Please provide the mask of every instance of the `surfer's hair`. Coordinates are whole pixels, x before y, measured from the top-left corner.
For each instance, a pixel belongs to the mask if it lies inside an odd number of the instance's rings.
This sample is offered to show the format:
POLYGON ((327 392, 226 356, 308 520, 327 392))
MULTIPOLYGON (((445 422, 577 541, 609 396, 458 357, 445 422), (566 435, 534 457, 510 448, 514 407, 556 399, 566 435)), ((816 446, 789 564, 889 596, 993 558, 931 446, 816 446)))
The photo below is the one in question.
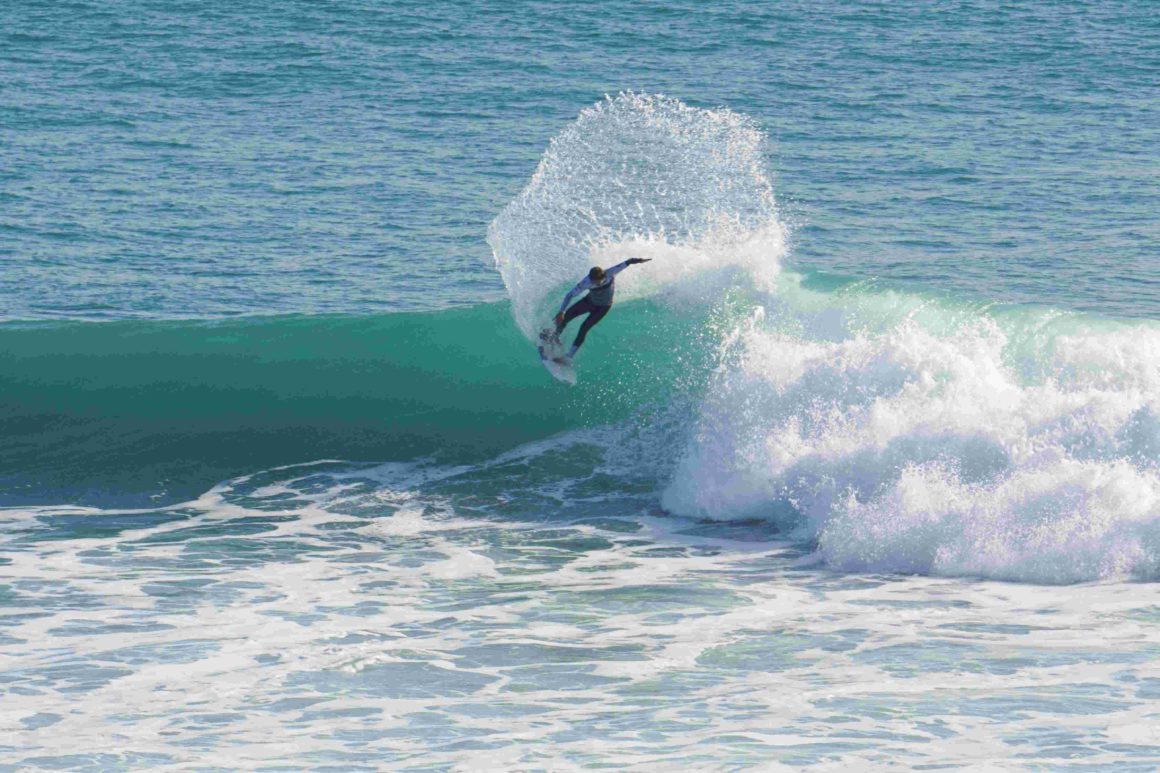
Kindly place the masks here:
POLYGON ((593 266, 588 273, 589 280, 598 281, 604 278, 604 270, 598 266, 593 266))

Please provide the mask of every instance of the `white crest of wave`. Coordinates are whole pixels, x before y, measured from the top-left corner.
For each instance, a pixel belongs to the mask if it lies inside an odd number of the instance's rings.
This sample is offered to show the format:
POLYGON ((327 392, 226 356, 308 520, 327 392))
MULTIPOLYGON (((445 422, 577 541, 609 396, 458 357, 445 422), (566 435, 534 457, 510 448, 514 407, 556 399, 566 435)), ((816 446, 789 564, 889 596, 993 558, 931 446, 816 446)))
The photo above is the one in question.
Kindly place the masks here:
MULTIPOLYGON (((695 432, 664 494, 664 506, 675 513, 720 519, 775 518, 817 543, 819 553, 832 567, 846 570, 977 576, 1020 581, 1063 583, 1118 577, 1160 578, 1160 329, 1150 324, 1063 320, 1056 324, 1041 312, 1023 311, 1006 317, 953 310, 950 314, 906 315, 873 331, 851 325, 843 335, 818 333, 819 314, 785 309, 774 325, 755 324, 742 331, 701 406, 695 432)), ((831 294, 829 316, 843 316, 839 297, 831 294)))
POLYGON ((740 267, 762 284, 769 284, 785 251, 786 231, 779 220, 764 157, 765 136, 749 118, 725 109, 702 110, 663 96, 622 93, 587 108, 550 143, 528 185, 492 222, 487 237, 510 297, 516 322, 529 339, 550 319, 563 291, 581 279, 592 265, 611 265, 629 257, 655 258, 652 263, 636 267, 618 278, 618 298, 631 298, 677 284, 692 287, 691 277, 740 267))

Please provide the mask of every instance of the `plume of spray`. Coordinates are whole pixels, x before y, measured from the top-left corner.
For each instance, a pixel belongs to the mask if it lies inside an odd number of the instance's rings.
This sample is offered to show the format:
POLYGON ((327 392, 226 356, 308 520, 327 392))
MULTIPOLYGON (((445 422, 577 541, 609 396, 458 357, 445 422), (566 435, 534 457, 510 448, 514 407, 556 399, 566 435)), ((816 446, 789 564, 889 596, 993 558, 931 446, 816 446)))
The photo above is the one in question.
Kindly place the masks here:
POLYGON ((683 284, 687 293, 710 272, 721 275, 741 269, 759 283, 769 284, 776 275, 786 242, 786 231, 779 220, 764 155, 765 137, 751 119, 723 108, 703 110, 663 96, 622 93, 587 108, 550 143, 527 187, 492 221, 487 238, 511 300, 514 319, 530 340, 551 316, 561 292, 582 277, 593 264, 607 266, 633 256, 658 259, 618 278, 619 298, 634 297, 683 284))

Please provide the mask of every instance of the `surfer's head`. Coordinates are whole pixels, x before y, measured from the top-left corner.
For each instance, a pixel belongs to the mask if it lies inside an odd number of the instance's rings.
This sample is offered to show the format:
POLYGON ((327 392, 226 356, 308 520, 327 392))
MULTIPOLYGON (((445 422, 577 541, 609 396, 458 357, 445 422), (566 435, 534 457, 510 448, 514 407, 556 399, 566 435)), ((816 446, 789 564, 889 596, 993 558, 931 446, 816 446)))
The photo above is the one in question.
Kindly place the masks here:
POLYGON ((601 281, 604 277, 604 271, 599 265, 591 268, 588 274, 588 278, 593 281, 601 281))

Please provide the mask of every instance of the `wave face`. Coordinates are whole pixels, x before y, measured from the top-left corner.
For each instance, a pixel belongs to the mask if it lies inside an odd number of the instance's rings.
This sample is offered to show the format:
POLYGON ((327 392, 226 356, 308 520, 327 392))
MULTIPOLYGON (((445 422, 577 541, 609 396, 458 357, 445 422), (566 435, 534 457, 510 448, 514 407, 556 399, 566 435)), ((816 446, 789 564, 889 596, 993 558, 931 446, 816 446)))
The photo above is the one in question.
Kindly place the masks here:
POLYGON ((529 356, 522 339, 511 330, 499 305, 443 313, 401 314, 362 318, 274 317, 215 322, 159 321, 0 326, 0 357, 12 366, 0 373, 0 434, 4 439, 3 499, 7 502, 101 501, 196 495, 222 478, 252 469, 315 458, 394 459, 437 453, 491 453, 564 426, 563 408, 552 388, 518 365, 529 356))
POLYGON ((263 317, 210 322, 176 321, 0 325, 0 357, 8 366, 0 372, 0 505, 73 503, 123 506, 172 502, 201 493, 222 479, 274 466, 319 459, 393 461, 426 458, 448 463, 479 461, 523 443, 565 430, 626 421, 642 404, 675 404, 678 391, 696 388, 713 348, 699 344, 704 318, 641 302, 618 305, 615 323, 606 329, 634 329, 634 336, 591 336, 583 382, 572 390, 556 384, 544 372, 533 350, 511 325, 508 304, 489 304, 465 309, 359 317, 263 317))

